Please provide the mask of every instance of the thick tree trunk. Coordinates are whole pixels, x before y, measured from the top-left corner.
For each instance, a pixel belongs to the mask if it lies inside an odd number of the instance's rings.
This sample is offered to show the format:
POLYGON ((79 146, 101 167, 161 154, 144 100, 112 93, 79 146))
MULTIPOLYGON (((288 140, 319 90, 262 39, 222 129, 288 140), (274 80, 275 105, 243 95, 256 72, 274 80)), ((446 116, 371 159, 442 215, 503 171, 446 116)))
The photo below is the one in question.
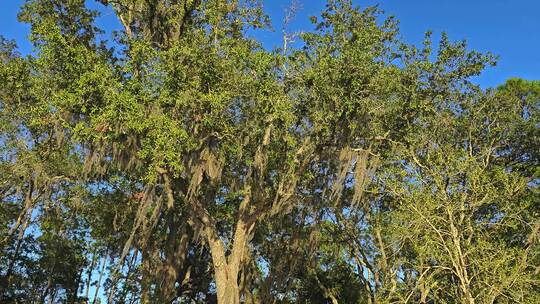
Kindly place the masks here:
POLYGON ((181 268, 185 261, 189 243, 189 237, 186 225, 182 225, 178 230, 174 222, 169 222, 170 232, 168 238, 168 246, 165 251, 166 258, 161 270, 161 282, 159 288, 160 297, 162 301, 168 303, 174 300, 177 291, 175 286, 179 278, 181 268))
POLYGON ((207 237, 211 253, 212 260, 214 267, 214 277, 216 285, 217 301, 218 304, 237 304, 240 302, 240 298, 238 284, 238 269, 235 269, 234 266, 227 262, 227 260, 223 243, 216 234, 214 228, 206 228, 207 232, 207 237))
MULTIPOLYGON (((245 257, 248 249, 248 245, 255 222, 247 222, 244 211, 237 222, 235 233, 231 244, 232 248, 230 255, 226 256, 224 243, 219 237, 216 229, 206 212, 203 211, 201 219, 204 225, 205 233, 211 253, 214 269, 218 304, 240 304, 240 292, 238 280, 240 271, 245 261, 245 257)), ((243 200, 240 209, 245 211, 250 199, 247 195, 243 200)))
POLYGON ((220 293, 218 290, 218 304, 239 304, 240 302, 240 296, 237 281, 232 278, 226 282, 224 289, 220 293))

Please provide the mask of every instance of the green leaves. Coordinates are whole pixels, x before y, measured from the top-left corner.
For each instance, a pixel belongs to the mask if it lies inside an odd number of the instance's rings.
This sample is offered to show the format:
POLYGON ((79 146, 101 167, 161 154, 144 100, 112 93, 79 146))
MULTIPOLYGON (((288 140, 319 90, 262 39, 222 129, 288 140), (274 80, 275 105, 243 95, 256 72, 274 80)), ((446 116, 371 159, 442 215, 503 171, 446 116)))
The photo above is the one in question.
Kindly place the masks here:
POLYGON ((452 42, 445 34, 435 49, 429 32, 421 49, 401 42, 395 18, 383 18, 378 8, 358 9, 350 0, 330 0, 320 17, 312 18, 316 31, 302 33, 303 47, 283 53, 267 51, 245 33, 249 27, 265 27, 268 21, 258 1, 177 0, 101 1, 114 11, 125 30, 114 41, 115 50, 104 50, 94 20, 98 13, 88 9, 82 0, 32 0, 25 3, 19 18, 31 25, 35 53, 21 58, 12 42, 0 39, 0 219, 7 224, 0 231, 0 265, 8 271, 2 272, 2 300, 12 301, 17 293, 23 302, 86 302, 94 289, 106 289, 109 302, 225 302, 237 301, 299 303, 345 302, 396 303, 494 303, 509 301, 534 303, 538 298, 538 246, 539 110, 540 91, 538 82, 513 79, 501 87, 483 91, 470 80, 495 62, 493 55, 469 51, 465 42, 452 42))

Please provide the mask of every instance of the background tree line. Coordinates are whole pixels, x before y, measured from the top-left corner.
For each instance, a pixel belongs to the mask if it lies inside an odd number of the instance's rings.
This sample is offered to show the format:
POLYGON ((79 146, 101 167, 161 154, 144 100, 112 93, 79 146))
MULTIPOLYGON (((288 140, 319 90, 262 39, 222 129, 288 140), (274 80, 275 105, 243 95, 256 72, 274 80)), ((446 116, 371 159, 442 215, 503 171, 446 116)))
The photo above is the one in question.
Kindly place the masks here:
POLYGON ((22 57, 13 42, 0 39, 0 303, 540 303, 540 82, 512 79, 498 88, 483 90, 470 80, 496 61, 493 56, 468 50, 465 42, 452 42, 444 35, 435 47, 428 32, 421 48, 401 42, 396 19, 386 17, 376 8, 357 9, 350 0, 329 0, 321 15, 311 18, 316 30, 300 33, 301 46, 268 51, 247 32, 270 25, 258 0, 99 0, 114 11, 123 28, 107 38, 94 22, 99 13, 86 7, 84 0, 26 0, 18 19, 30 25, 34 53, 22 57))

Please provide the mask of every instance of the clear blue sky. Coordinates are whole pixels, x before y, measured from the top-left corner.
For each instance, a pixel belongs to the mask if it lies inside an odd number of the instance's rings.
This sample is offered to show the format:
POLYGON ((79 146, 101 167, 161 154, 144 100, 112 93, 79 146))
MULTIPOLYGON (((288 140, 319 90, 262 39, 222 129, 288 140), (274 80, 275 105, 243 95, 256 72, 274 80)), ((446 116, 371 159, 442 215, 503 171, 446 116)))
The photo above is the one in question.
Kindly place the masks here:
MULTIPOLYGON (((387 14, 396 16, 400 21, 403 38, 406 42, 416 44, 421 42, 425 31, 432 29, 437 39, 442 31, 446 31, 452 40, 466 39, 471 49, 482 51, 489 51, 500 56, 497 67, 489 69, 481 76, 475 80, 484 87, 494 86, 503 82, 510 77, 522 77, 528 79, 540 79, 540 0, 355 0, 357 4, 363 6, 378 4, 387 14)), ((23 0, 5 0, 0 2, 0 34, 7 38, 16 40, 23 54, 31 51, 31 47, 26 40, 28 27, 17 22, 16 15, 19 7, 23 0)), ((267 47, 281 44, 280 34, 284 8, 288 6, 291 0, 263 0, 266 10, 273 20, 275 32, 258 33, 259 37, 267 47)), ((303 7, 289 28, 292 30, 310 29, 309 16, 318 14, 324 7, 325 0, 299 0, 303 7)), ((105 11, 99 21, 100 26, 110 29, 118 26, 111 12, 105 11)))

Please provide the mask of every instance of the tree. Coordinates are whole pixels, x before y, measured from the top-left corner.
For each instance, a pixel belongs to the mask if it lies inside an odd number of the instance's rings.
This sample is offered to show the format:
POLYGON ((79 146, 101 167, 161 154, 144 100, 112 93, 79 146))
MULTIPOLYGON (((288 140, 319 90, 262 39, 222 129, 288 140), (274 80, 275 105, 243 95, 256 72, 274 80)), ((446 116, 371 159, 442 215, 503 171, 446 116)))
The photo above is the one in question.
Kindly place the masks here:
POLYGON ((2 173, 0 217, 8 224, 1 231, 2 299, 8 302, 91 302, 130 303, 215 302, 219 303, 462 302, 531 301, 538 299, 538 152, 538 83, 513 80, 499 89, 483 91, 468 81, 494 60, 491 56, 467 51, 465 43, 451 43, 445 35, 433 61, 429 34, 422 50, 399 41, 397 23, 392 17, 381 21, 378 8, 359 9, 347 0, 330 0, 320 17, 312 18, 316 30, 302 34, 303 47, 268 51, 246 33, 251 28, 268 27, 268 18, 257 1, 179 0, 97 1, 116 14, 123 28, 106 41, 94 22, 98 13, 86 7, 84 0, 28 0, 18 18, 30 24, 35 53, 21 58, 12 42, 2 41, 0 75, 2 173))

